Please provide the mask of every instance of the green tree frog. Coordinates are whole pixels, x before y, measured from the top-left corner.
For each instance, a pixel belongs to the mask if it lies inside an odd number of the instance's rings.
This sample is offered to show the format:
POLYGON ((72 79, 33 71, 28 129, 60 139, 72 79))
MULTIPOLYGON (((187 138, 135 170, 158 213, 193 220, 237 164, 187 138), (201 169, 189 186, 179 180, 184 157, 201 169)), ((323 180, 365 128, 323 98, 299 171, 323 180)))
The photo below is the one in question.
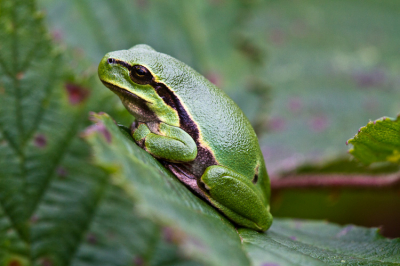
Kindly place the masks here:
POLYGON ((197 72, 185 64, 170 56, 156 51, 148 45, 136 45, 130 49, 112 52, 105 55, 99 64, 98 72, 101 82, 118 96, 126 108, 135 118, 131 128, 132 137, 138 145, 157 159, 183 183, 196 194, 211 204, 237 225, 263 231, 269 229, 273 218, 269 211, 270 184, 264 161, 256 135, 250 123, 239 107, 226 94, 197 72))

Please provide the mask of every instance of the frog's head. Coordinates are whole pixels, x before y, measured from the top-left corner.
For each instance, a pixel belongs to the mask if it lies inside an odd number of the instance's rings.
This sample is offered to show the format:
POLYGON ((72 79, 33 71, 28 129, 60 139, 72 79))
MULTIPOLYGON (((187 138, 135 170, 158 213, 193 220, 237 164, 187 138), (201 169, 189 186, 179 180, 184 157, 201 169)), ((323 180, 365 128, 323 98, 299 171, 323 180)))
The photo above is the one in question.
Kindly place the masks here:
POLYGON ((183 66, 179 61, 165 54, 159 53, 147 45, 136 45, 130 49, 117 51, 106 54, 101 61, 98 68, 98 74, 101 81, 112 91, 119 96, 126 109, 139 121, 143 122, 156 121, 162 121, 175 126, 179 126, 179 118, 176 109, 176 102, 178 99, 168 84, 168 81, 175 80, 179 77, 183 66))

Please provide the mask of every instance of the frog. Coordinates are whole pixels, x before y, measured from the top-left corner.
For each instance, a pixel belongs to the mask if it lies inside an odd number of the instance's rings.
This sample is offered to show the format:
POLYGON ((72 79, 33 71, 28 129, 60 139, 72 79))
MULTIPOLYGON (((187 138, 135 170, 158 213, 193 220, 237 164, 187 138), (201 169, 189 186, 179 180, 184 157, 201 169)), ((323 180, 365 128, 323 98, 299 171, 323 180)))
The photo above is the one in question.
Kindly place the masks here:
POLYGON ((271 226, 273 218, 270 212, 270 182, 257 136, 250 122, 238 105, 223 91, 191 67, 169 55, 159 52, 145 44, 138 44, 129 49, 110 52, 102 58, 98 68, 98 75, 102 83, 120 98, 121 102, 134 119, 130 128, 130 134, 136 144, 156 159, 193 193, 211 205, 236 225, 262 232, 271 226))

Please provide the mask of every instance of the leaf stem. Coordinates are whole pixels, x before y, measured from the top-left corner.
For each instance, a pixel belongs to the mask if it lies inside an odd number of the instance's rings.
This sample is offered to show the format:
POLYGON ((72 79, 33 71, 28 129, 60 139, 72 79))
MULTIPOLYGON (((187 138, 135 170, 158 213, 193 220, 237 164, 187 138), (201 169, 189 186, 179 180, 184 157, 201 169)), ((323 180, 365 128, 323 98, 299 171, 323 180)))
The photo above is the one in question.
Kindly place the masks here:
POLYGON ((400 173, 393 173, 395 174, 375 175, 349 174, 305 174, 291 175, 280 177, 271 177, 271 188, 276 190, 280 189, 295 188, 313 188, 330 187, 353 188, 377 188, 400 187, 400 173))

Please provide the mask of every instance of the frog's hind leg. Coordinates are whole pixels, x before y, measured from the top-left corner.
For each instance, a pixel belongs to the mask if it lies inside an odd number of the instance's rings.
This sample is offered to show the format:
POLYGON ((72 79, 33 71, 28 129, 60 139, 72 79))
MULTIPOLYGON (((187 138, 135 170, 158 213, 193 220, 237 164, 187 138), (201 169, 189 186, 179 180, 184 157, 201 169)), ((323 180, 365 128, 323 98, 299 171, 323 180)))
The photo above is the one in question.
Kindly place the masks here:
POLYGON ((260 191, 255 188, 253 183, 245 177, 240 174, 225 167, 217 165, 213 165, 208 167, 205 171, 200 180, 207 192, 206 195, 209 201, 218 209, 229 218, 239 225, 254 229, 260 231, 264 231, 268 229, 272 222, 272 216, 269 211, 267 206, 264 205, 264 196, 260 191))

